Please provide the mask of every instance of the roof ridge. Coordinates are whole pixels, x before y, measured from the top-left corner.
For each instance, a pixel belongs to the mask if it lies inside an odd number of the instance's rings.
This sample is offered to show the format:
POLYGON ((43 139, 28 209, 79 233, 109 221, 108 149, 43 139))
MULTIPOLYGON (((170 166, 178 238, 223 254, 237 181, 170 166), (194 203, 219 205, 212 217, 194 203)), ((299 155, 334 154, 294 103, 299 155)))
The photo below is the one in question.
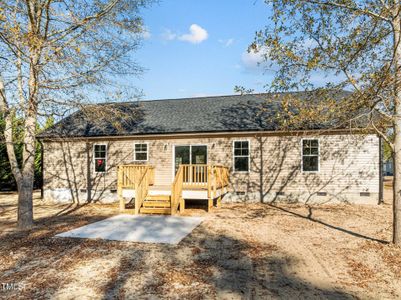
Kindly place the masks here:
MULTIPOLYGON (((299 91, 277 92, 263 92, 255 93, 237 94, 217 95, 207 96, 193 97, 171 98, 158 99, 138 100, 131 101, 113 102, 94 103, 89 105, 99 105, 120 104, 144 103, 152 102, 171 101, 193 100, 211 98, 224 98, 231 97, 254 96, 259 96, 274 95, 293 94, 297 94, 312 93, 317 91, 315 90, 311 90, 309 91, 299 91)), ((341 92, 350 92, 346 90, 345 90, 341 90, 341 92)))
POLYGON ((158 99, 150 100, 152 99, 144 100, 129 101, 123 102, 110 102, 98 103, 94 103, 94 105, 118 104, 124 104, 150 102, 171 101, 192 100, 210 98, 219 98, 248 96, 269 95, 273 95, 303 93, 300 91, 292 92, 280 92, 274 93, 270 92, 260 93, 238 94, 220 95, 206 96, 194 97, 172 98, 158 99))

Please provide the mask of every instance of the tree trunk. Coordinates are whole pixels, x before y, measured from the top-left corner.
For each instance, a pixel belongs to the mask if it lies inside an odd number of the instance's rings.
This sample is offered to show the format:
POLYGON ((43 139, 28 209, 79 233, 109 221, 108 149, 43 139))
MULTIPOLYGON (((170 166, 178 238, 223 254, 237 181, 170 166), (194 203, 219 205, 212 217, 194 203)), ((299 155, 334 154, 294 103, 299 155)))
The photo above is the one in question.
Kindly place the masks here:
MULTIPOLYGON (((33 225, 33 192, 34 172, 36 148, 36 131, 37 117, 38 95, 39 94, 38 85, 39 64, 40 50, 33 44, 30 48, 30 66, 28 86, 29 90, 29 97, 25 114, 24 135, 23 145, 24 143, 22 170, 22 178, 19 186, 18 209, 18 227, 22 229, 29 228, 33 225)), ((34 24, 30 23, 30 31, 35 29, 34 24)), ((30 7, 33 9, 34 5, 30 7)))
MULTIPOLYGON (((393 243, 398 244, 396 245, 401 245, 401 208, 400 210, 401 204, 401 182, 400 177, 401 179, 401 166, 399 166, 401 162, 401 156, 399 151, 395 156, 394 170, 393 197, 393 243)), ((400 144, 400 141, 399 141, 394 144, 400 144)))
POLYGON ((18 227, 22 229, 27 229, 33 226, 33 221, 33 180, 34 176, 28 176, 24 175, 19 186, 18 191, 18 227))
POLYGON ((397 15, 393 24, 394 26, 394 43, 395 75, 395 94, 394 105, 395 109, 394 128, 394 168, 393 199, 393 243, 401 246, 401 45, 400 41, 401 33, 401 28, 400 19, 397 15))
POLYGON ((22 229, 29 228, 33 225, 33 194, 34 172, 34 168, 36 148, 36 140, 35 136, 36 132, 36 115, 35 110, 29 110, 25 122, 24 144, 23 159, 23 166, 22 177, 19 185, 18 193, 19 191, 18 202, 18 227, 22 229))

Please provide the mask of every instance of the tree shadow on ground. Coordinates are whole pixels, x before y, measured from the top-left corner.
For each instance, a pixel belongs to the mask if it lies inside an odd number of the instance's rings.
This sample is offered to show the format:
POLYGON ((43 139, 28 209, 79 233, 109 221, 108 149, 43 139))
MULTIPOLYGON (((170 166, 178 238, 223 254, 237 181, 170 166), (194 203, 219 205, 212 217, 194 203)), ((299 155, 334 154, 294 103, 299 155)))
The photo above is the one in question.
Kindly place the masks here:
MULTIPOLYGON (((178 296, 184 299, 201 299, 207 297, 214 297, 218 299, 247 299, 280 298, 354 299, 353 295, 345 291, 320 287, 297 276, 291 269, 297 264, 297 260, 283 252, 273 245, 256 245, 222 234, 215 234, 204 228, 197 228, 194 233, 188 237, 177 246, 159 245, 152 255, 158 255, 158 260, 152 260, 150 251, 143 251, 139 260, 136 253, 127 256, 119 262, 118 268, 114 270, 106 285, 102 289, 103 299, 147 297, 152 298, 174 298, 178 296)), ((150 248, 154 246, 144 246, 150 248)))
MULTIPOLYGON (((364 234, 360 233, 338 226, 329 223, 315 218, 313 215, 313 210, 317 208, 309 205, 302 205, 303 208, 308 208, 308 214, 303 214, 297 211, 290 209, 288 204, 286 205, 282 205, 274 203, 266 203, 257 209, 248 209, 244 216, 237 217, 240 219, 262 219, 271 216, 277 215, 275 211, 279 211, 283 213, 288 214, 312 222, 322 225, 331 229, 339 231, 350 235, 359 238, 376 242, 383 244, 389 244, 390 242, 388 241, 368 236, 364 234)), ((238 205, 234 205, 229 209, 239 209, 247 204, 239 204, 238 205)), ((217 214, 220 218, 225 219, 226 217, 223 213, 217 212, 217 214)), ((251 207, 252 204, 248 205, 251 207)))
POLYGON ((314 222, 332 229, 337 230, 350 235, 360 238, 385 244, 389 244, 389 241, 387 241, 368 236, 337 226, 328 223, 317 219, 312 216, 313 214, 313 207, 309 206, 307 207, 308 209, 308 214, 304 215, 298 212, 296 212, 284 207, 275 205, 273 204, 266 204, 270 207, 275 209, 292 215, 309 221, 314 222))
MULTIPOLYGON (((250 241, 233 237, 226 234, 217 234, 202 226, 196 229, 192 234, 182 241, 180 248, 188 247, 192 249, 188 257, 191 267, 192 276, 200 282, 205 282, 216 294, 217 298, 233 299, 240 298, 248 299, 272 297, 289 298, 306 298, 318 295, 325 298, 342 299, 353 298, 346 292, 321 288, 296 276, 289 271, 297 263, 297 259, 290 256, 275 245, 263 244, 256 241, 250 241)), ((175 266, 185 270, 185 261, 178 248, 170 260, 175 266)))
POLYGON ((355 297, 345 291, 321 287, 297 275, 294 270, 299 261, 275 245, 233 236, 225 232, 213 230, 211 223, 201 225, 177 245, 132 243, 97 240, 62 238, 54 238, 55 234, 101 220, 112 215, 112 212, 89 216, 85 210, 36 220, 36 229, 28 231, 10 232, 0 236, 0 263, 9 253, 13 253, 13 262, 4 267, 0 267, 0 282, 17 282, 25 280, 29 281, 26 289, 20 292, 10 292, 10 297, 15 296, 23 298, 51 298, 66 290, 69 285, 74 284, 77 290, 89 286, 99 293, 96 297, 105 299, 118 298, 179 298, 195 299, 207 297, 232 299, 269 298, 305 298, 350 299, 355 297), (100 269, 101 278, 80 278, 78 282, 70 276, 77 270, 90 263, 100 269), (112 267, 97 265, 97 259, 110 257, 115 260, 112 267))
POLYGON ((82 208, 83 208, 89 204, 91 203, 89 202, 84 202, 83 204, 75 203, 71 203, 67 206, 55 214, 54 215, 53 217, 64 216, 64 215, 68 215, 82 208))
POLYGON ((89 214, 88 211, 79 211, 73 208, 73 211, 65 211, 49 217, 44 217, 36 219, 33 227, 28 230, 20 230, 12 228, 8 231, 1 232, 0 237, 0 282, 10 283, 23 283, 27 286, 21 291, 8 290, 6 296, 14 297, 23 299, 32 298, 46 298, 54 292, 60 287, 56 277, 59 275, 63 278, 62 273, 66 274, 72 269, 79 266, 85 256, 92 259, 100 256, 105 249, 118 248, 118 243, 104 243, 103 241, 79 239, 64 239, 55 237, 56 234, 105 219, 115 214, 115 212, 107 212, 103 214, 99 212, 94 215, 89 214), (85 254, 84 252, 89 249, 94 249, 85 254))

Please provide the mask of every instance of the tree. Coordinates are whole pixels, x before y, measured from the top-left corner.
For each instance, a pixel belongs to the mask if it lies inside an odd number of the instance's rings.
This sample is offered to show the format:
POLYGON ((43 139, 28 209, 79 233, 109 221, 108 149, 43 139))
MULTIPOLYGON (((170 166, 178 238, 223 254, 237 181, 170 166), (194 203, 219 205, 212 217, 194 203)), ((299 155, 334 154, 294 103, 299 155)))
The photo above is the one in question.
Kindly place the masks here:
POLYGON ((31 0, 17 1, 2 1, 0 9, 0 111, 4 117, 4 126, 3 135, 12 172, 18 186, 18 227, 27 228, 33 224, 32 195, 34 176, 37 124, 47 115, 60 116, 85 104, 92 98, 99 100, 106 97, 109 101, 116 97, 128 97, 133 91, 132 87, 120 84, 124 76, 137 75, 140 69, 132 59, 131 52, 137 48, 143 31, 143 24, 139 14, 140 8, 145 6, 152 0, 117 0, 79 1, 31 0), (13 138, 13 116, 23 119, 22 130, 22 164, 18 164, 15 144, 13 138))
POLYGON ((318 92, 327 94, 326 101, 318 103, 308 99, 296 104, 292 98, 282 102, 288 113, 283 123, 287 126, 296 122, 328 121, 331 117, 336 119, 336 124, 347 124, 350 128, 363 126, 367 129, 376 131, 388 144, 393 152, 395 161, 393 215, 393 242, 401 246, 401 39, 401 2, 392 0, 265 0, 272 8, 271 22, 275 25, 258 32, 254 42, 248 51, 260 51, 264 56, 269 68, 273 68, 276 75, 270 87, 275 90, 317 89, 312 79, 325 73, 327 85, 318 92), (333 101, 329 94, 334 90, 345 90, 353 91, 342 101, 333 101))
MULTIPOLYGON (((2 134, 5 128, 5 122, 4 118, 0 113, 0 131, 1 129, 0 138, 1 143, 0 148, 0 163, 1 167, 0 174, 0 182, 7 186, 11 189, 15 188, 16 184, 9 163, 7 154, 6 145, 4 142, 4 135, 2 134)), ((23 122, 23 120, 17 118, 14 113, 12 117, 12 124, 13 138, 12 136, 15 151, 15 155, 17 159, 18 164, 20 165, 22 158, 22 152, 23 148, 21 143, 22 137, 21 130, 21 125, 23 122)))
MULTIPOLYGON (((0 113, 0 182, 0 186, 10 190, 14 190, 17 189, 17 185, 13 176, 8 157, 6 147, 3 134, 5 124, 4 119, 0 113)), ((13 142, 18 165, 21 166, 22 162, 23 142, 22 144, 23 135, 22 126, 24 122, 20 119, 13 115, 13 142)), ((34 189, 42 187, 42 176, 41 153, 41 146, 38 142, 36 146, 35 156, 34 179, 34 189)), ((51 127, 54 123, 54 117, 48 117, 43 127, 37 124, 37 132, 39 133, 51 127)))

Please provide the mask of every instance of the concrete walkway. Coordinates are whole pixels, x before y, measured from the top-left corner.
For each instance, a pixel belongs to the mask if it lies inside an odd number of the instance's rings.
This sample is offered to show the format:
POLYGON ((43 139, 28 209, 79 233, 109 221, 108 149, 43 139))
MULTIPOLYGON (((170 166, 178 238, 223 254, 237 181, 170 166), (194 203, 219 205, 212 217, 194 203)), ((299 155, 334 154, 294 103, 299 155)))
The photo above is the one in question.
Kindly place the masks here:
POLYGON ((161 216, 139 215, 118 215, 113 217, 84 226, 56 235, 56 237, 91 238, 98 238, 111 240, 151 243, 158 243, 177 244, 202 222, 204 218, 198 217, 161 216))

